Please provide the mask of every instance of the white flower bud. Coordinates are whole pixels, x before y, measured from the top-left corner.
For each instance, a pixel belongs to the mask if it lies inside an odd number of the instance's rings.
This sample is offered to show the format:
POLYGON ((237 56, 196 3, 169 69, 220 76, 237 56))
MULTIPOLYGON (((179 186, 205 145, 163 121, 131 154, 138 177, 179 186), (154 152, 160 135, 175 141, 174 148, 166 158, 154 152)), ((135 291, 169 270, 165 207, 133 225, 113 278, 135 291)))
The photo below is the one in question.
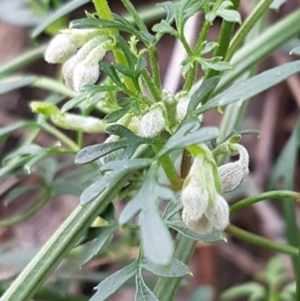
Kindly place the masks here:
POLYGON ((75 68, 77 63, 78 63, 76 56, 73 56, 63 64, 62 69, 62 71, 63 77, 67 86, 70 90, 74 91, 73 74, 75 68))
POLYGON ((49 63, 57 64, 59 63, 63 63, 77 52, 77 48, 76 44, 72 36, 67 34, 58 34, 57 36, 52 39, 50 43, 45 52, 44 56, 45 60, 49 63))
POLYGON ((219 176, 222 183, 223 190, 224 192, 228 192, 233 190, 237 188, 237 187, 244 179, 249 173, 249 167, 248 169, 249 161, 249 156, 247 151, 243 146, 239 145, 235 145, 236 150, 239 154, 239 160, 235 162, 231 162, 221 166, 218 169, 219 176))
POLYGON ((191 219, 189 214, 186 210, 186 208, 183 209, 182 218, 183 221, 189 229, 199 234, 203 234, 202 235, 209 233, 212 230, 213 226, 211 222, 203 215, 200 219, 196 220, 191 219))
POLYGON ((98 65, 98 61, 96 61, 91 64, 87 65, 83 62, 78 63, 74 69, 73 74, 73 82, 74 90, 75 92, 79 92, 85 85, 92 84, 90 85, 95 84, 99 77, 100 73, 99 67, 98 65))
POLYGON ((193 177, 191 179, 190 177, 188 184, 183 188, 181 197, 182 203, 183 206, 190 219, 195 221, 196 220, 200 219, 206 210, 207 208, 209 199, 207 191, 203 190, 197 178, 193 177))
POLYGON ((70 28, 72 29, 68 29, 60 30, 60 33, 71 35, 73 38, 77 47, 78 48, 79 48, 93 38, 97 37, 97 36, 101 35, 101 30, 97 29, 88 29, 84 28, 82 29, 70 28))
POLYGON ((227 202, 222 196, 217 193, 216 194, 215 204, 213 207, 209 206, 208 207, 205 213, 205 216, 216 229, 223 230, 228 226, 229 222, 229 207, 227 202))
POLYGON ((177 121, 180 122, 185 118, 190 99, 186 98, 181 98, 178 103, 176 108, 177 116, 177 121))
POLYGON ((154 137, 161 133, 163 130, 165 126, 165 119, 163 115, 163 112, 161 108, 155 108, 143 116, 140 123, 140 135, 144 137, 154 137))

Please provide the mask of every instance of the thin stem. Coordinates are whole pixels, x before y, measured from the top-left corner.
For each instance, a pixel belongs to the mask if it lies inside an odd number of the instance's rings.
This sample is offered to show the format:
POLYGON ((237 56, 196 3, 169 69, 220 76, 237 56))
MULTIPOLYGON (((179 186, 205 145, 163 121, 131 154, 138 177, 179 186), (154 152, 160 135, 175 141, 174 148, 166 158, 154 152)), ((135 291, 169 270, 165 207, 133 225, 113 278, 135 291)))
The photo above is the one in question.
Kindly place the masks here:
MULTIPOLYGON (((168 154, 167 154, 163 156, 162 157, 160 160, 161 165, 165 173, 171 184, 174 191, 180 191, 182 187, 182 181, 175 168, 173 163, 168 154)), ((161 150, 162 147, 159 145, 154 144, 156 145, 152 145, 154 151, 157 153, 161 150)))
POLYGON ((152 74, 153 80, 157 88, 157 89, 162 90, 160 72, 160 70, 158 62, 158 56, 156 48, 154 45, 150 45, 152 46, 148 47, 150 63, 151 64, 152 74))
POLYGON ((67 88, 64 84, 50 78, 49 78, 42 76, 38 76, 37 79, 30 85, 33 87, 39 88, 47 90, 61 94, 71 98, 74 98, 76 95, 77 94, 67 88))
POLYGON ((121 0, 124 6, 127 10, 134 20, 136 24, 141 31, 148 32, 148 30, 145 24, 144 23, 143 19, 141 18, 139 14, 136 10, 134 6, 132 5, 130 1, 126 0, 121 0))
POLYGON ((260 18, 268 9, 273 0, 264 0, 259 2, 259 3, 256 7, 244 22, 243 24, 235 35, 231 42, 231 43, 225 58, 225 61, 230 61, 236 51, 245 39, 248 34, 252 29, 258 21, 260 18))
POLYGON ((146 84, 148 89, 152 96, 155 101, 158 102, 161 100, 161 92, 155 84, 153 80, 150 76, 147 70, 144 70, 142 73, 142 75, 143 79, 146 84))
POLYGON ((47 203, 50 198, 51 194, 50 188, 46 188, 45 193, 43 196, 39 201, 25 209, 23 210, 25 211, 12 217, 5 218, 0 220, 0 227, 8 227, 19 223, 27 219, 33 215, 41 208, 47 203))
MULTIPOLYGON (((154 289, 154 293, 160 301, 168 301, 173 300, 175 294, 181 282, 181 277, 168 278, 164 277, 160 277, 157 282, 154 289)), ((178 234, 176 239, 174 257, 187 264, 189 261, 194 251, 196 245, 196 241, 188 238, 181 234, 178 234)))
MULTIPOLYGON (((297 263, 296 278, 296 296, 295 300, 300 300, 300 243, 299 244, 297 263)), ((300 238, 299 241, 300 242, 300 238)))
POLYGON ((228 233, 237 238, 252 244, 256 246, 262 247, 262 248, 281 253, 290 255, 294 257, 298 257, 298 248, 294 247, 290 245, 279 244, 274 242, 271 240, 264 238, 260 236, 241 229, 235 226, 231 225, 230 225, 224 230, 228 233))
POLYGON ((107 20, 113 20, 113 17, 110 9, 108 5, 106 0, 93 0, 93 2, 99 17, 102 19, 107 20))
POLYGON ((80 149, 76 143, 75 142, 60 131, 54 127, 45 122, 41 123, 40 124, 41 128, 47 132, 51 134, 65 144, 72 150, 78 152, 80 149))
POLYGON ((194 63, 192 67, 191 68, 188 73, 187 80, 185 82, 184 86, 182 90, 184 91, 182 92, 186 92, 188 93, 191 89, 195 80, 196 75, 197 71, 197 63, 194 63))
POLYGON ((73 246, 77 243, 84 233, 94 220, 107 206, 115 197, 132 175, 131 173, 108 184, 107 188, 92 202, 86 206, 79 205, 44 246, 8 289, 2 297, 1 301, 29 301, 42 285, 51 273, 59 264, 64 257, 69 253, 73 246))
POLYGON ((296 202, 300 202, 300 193, 295 192, 286 190, 283 190, 279 191, 273 191, 265 192, 261 194, 244 199, 238 202, 231 206, 230 211, 231 215, 238 211, 255 203, 266 200, 271 199, 282 199, 284 198, 296 201, 296 202))
MULTIPOLYGON (((223 20, 222 23, 219 36, 218 41, 219 46, 216 49, 213 54, 213 57, 218 56, 225 58, 230 42, 232 35, 234 30, 235 24, 234 22, 230 22, 223 20)), ((217 75, 221 72, 214 70, 210 70, 207 75, 206 77, 207 79, 217 75)), ((233 5, 232 8, 233 10, 237 10, 239 6, 240 2, 240 0, 234 0, 232 1, 233 5)))

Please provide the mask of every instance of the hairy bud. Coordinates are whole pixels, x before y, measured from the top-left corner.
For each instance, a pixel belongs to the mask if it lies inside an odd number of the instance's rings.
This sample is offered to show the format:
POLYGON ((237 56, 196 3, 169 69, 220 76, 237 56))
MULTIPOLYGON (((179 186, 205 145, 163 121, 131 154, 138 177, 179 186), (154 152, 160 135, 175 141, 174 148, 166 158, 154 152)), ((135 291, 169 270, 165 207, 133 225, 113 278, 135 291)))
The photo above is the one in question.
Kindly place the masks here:
POLYGON ((229 222, 229 207, 227 202, 222 196, 217 193, 216 194, 215 206, 211 207, 209 205, 205 214, 206 217, 216 229, 223 230, 228 226, 229 222))
POLYGON ((95 84, 99 77, 100 73, 100 72, 97 60, 93 63, 87 65, 83 62, 78 63, 74 69, 73 76, 73 82, 74 90, 75 92, 79 92, 85 85, 92 84, 90 85, 95 84))
POLYGON ((239 154, 239 158, 240 159, 235 162, 231 162, 221 166, 218 169, 219 176, 222 183, 223 190, 224 192, 228 192, 233 190, 237 188, 237 187, 244 179, 249 173, 249 167, 248 169, 249 161, 249 156, 247 151, 243 146, 239 145, 235 145, 236 150, 239 154))
POLYGON ((203 215, 200 219, 197 220, 191 219, 189 212, 185 209, 187 208, 183 208, 182 217, 183 222, 184 222, 189 229, 199 234, 203 234, 203 235, 208 233, 212 230, 213 226, 211 222, 203 215))
POLYGON ((165 119, 163 115, 163 112, 161 108, 158 107, 152 110, 151 110, 142 117, 140 124, 140 135, 144 137, 154 137, 161 133, 163 130, 165 126, 165 119))
POLYGON ((187 98, 184 98, 180 99, 177 105, 176 110, 177 114, 177 118, 178 122, 181 122, 185 117, 187 113, 187 109, 189 104, 189 99, 187 98))
POLYGON ((57 36, 52 39, 50 43, 45 52, 44 57, 47 62, 50 63, 54 64, 63 63, 76 53, 77 49, 76 43, 75 42, 72 36, 67 34, 58 34, 57 36))

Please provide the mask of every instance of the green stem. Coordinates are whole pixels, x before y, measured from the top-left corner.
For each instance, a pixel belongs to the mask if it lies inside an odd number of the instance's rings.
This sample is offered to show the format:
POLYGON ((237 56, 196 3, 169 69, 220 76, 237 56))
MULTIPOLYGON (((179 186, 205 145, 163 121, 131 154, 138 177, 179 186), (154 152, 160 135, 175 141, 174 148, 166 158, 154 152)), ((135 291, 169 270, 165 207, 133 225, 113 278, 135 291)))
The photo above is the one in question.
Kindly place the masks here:
MULTIPOLYGON (((299 246, 298 249, 299 247, 297 262, 296 279, 296 296, 295 300, 300 300, 300 244, 299 242, 299 246)), ((300 243, 300 238, 299 241, 300 243)))
POLYGON ((225 88, 226 86, 237 78, 246 71, 252 66, 267 56, 294 36, 298 34, 300 30, 300 9, 297 9, 292 13, 279 21, 271 27, 263 32, 261 35, 245 46, 238 51, 234 56, 230 62, 234 66, 234 70, 227 72, 223 75, 215 93, 217 93, 225 88))
POLYGON ((161 101, 161 92, 155 84, 153 80, 146 69, 142 73, 142 75, 143 79, 146 84, 148 89, 152 96, 155 101, 157 102, 161 101))
POLYGON ((76 143, 75 142, 60 131, 47 123, 43 122, 44 123, 40 123, 41 128, 47 132, 51 134, 65 144, 72 150, 75 151, 79 151, 80 149, 76 143))
MULTIPOLYGON (((154 293, 160 301, 168 301, 173 300, 175 294, 181 282, 181 277, 168 278, 164 277, 160 277, 158 280, 154 289, 154 293)), ((194 251, 197 242, 189 238, 188 238, 181 234, 178 234, 176 239, 174 257, 187 264, 189 261, 194 251)))
POLYGON ((9 61, 5 63, 1 64, 0 71, 1 77, 6 74, 10 73, 19 69, 41 58, 42 58, 43 54, 48 46, 48 45, 44 44, 36 48, 28 50, 22 53, 9 61))
POLYGON ((148 30, 139 14, 136 10, 134 6, 132 5, 130 1, 126 0, 121 0, 124 6, 127 10, 134 20, 139 29, 143 32, 148 32, 148 30))
MULTIPOLYGON (((223 20, 222 23, 220 31, 218 41, 216 42, 220 45, 214 50, 213 57, 220 56, 224 58, 226 57, 226 55, 230 42, 234 30, 235 24, 234 22, 230 22, 223 20)), ((210 78, 219 74, 221 72, 219 71, 213 70, 211 69, 206 76, 206 79, 210 78)), ((240 0, 232 0, 233 5, 232 8, 234 10, 238 10, 240 2, 240 0)))
POLYGON ((228 233, 237 238, 257 246, 273 251, 281 253, 290 255, 294 257, 298 257, 298 248, 294 247, 290 245, 285 245, 276 243, 270 240, 244 230, 232 225, 230 225, 224 230, 228 233))
POLYGON ((3 227, 8 227, 19 223, 27 219, 33 215, 41 208, 47 203, 50 198, 51 194, 51 190, 48 188, 46 188, 45 193, 41 199, 39 201, 25 209, 23 210, 25 211, 12 217, 5 218, 0 220, 0 228, 3 227))
POLYGON ((76 93, 68 89, 64 84, 50 78, 49 78, 42 76, 38 76, 37 79, 30 85, 33 87, 39 88, 47 90, 61 94, 71 98, 74 98, 76 95, 76 93))
POLYGON ((230 213, 233 214, 238 211, 255 203, 266 200, 271 199, 282 199, 284 198, 296 201, 296 202, 300 202, 300 193, 295 192, 286 190, 282 190, 280 191, 273 191, 265 192, 261 194, 244 199, 236 203, 230 207, 230 213))
POLYGON ((122 188, 132 174, 116 180, 108 184, 107 188, 91 203, 84 207, 79 205, 44 246, 12 284, 5 293, 0 300, 3 301, 29 301, 42 285, 51 273, 59 264, 64 257, 69 253, 72 248, 79 240, 87 229, 95 219, 107 206, 115 197, 122 188))
POLYGON ((197 71, 197 65, 195 62, 192 68, 189 70, 188 75, 183 88, 182 91, 188 93, 191 89, 195 80, 197 71))
MULTIPOLYGON (((94 0, 94 5, 97 12, 100 18, 104 20, 113 20, 113 16, 106 0, 94 0)), ((126 57, 123 52, 122 52, 117 49, 113 49, 113 51, 116 62, 127 67, 128 67, 128 63, 126 57)), ((131 78, 124 76, 124 82, 126 86, 130 91, 134 91, 136 90, 133 82, 131 78)), ((117 31, 113 29, 110 29, 110 31, 113 35, 117 34, 117 31)))
POLYGON ((226 55, 225 60, 226 61, 230 61, 236 51, 245 39, 248 34, 258 21, 260 18, 268 9, 273 0, 264 0, 259 2, 259 3, 256 7, 248 17, 235 35, 230 44, 230 46, 226 55))
POLYGON ((154 45, 152 45, 148 47, 150 63, 151 64, 152 74, 153 80, 158 90, 162 91, 160 72, 160 70, 158 62, 158 56, 156 48, 154 45))
MULTIPOLYGON (((165 173, 171 184, 174 191, 180 191, 182 188, 182 181, 175 168, 173 163, 168 154, 167 154, 161 157, 160 160, 160 162, 163 169, 165 173)), ((162 146, 154 144, 152 146, 155 153, 158 153, 162 148, 162 146)))
POLYGON ((93 0, 94 5, 99 17, 104 20, 113 20, 113 17, 110 9, 108 5, 106 0, 93 0))

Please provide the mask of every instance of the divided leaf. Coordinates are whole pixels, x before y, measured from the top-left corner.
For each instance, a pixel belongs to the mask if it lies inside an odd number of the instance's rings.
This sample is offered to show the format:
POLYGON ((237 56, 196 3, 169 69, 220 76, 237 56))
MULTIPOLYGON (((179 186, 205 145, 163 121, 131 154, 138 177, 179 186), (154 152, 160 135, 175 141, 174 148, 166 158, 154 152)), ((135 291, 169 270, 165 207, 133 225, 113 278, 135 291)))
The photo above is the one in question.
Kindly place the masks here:
POLYGON ((105 300, 111 295, 119 289, 124 283, 135 275, 138 265, 136 261, 118 271, 105 279, 96 287, 97 291, 89 301, 103 301, 105 300))
POLYGON ((154 294, 146 285, 141 275, 136 275, 136 290, 135 301, 159 301, 154 294))

